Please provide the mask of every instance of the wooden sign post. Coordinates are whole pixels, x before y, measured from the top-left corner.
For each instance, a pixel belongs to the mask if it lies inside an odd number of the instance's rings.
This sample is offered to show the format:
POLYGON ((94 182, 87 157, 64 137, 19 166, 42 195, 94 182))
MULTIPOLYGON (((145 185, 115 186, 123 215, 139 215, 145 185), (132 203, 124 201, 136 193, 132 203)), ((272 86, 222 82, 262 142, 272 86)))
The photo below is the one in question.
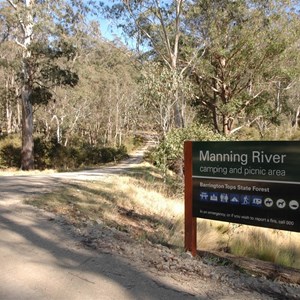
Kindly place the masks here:
POLYGON ((184 163, 185 185, 185 250, 191 252, 192 255, 195 256, 197 251, 197 218, 193 217, 192 198, 193 200, 192 193, 193 189, 192 174, 192 142, 187 140, 184 144, 184 163))

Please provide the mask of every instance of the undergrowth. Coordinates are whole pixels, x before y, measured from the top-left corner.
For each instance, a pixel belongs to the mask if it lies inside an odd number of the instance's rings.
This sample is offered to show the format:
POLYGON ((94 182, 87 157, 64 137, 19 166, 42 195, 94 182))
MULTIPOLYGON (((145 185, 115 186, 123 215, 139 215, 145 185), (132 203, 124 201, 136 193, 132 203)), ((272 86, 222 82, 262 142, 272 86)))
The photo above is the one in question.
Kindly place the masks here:
MULTIPOLYGON (((63 145, 51 140, 47 141, 39 137, 35 137, 34 142, 34 161, 35 169, 40 170, 50 169, 65 170, 76 169, 81 167, 94 166, 111 162, 115 162, 128 157, 127 149, 123 144, 119 147, 110 147, 98 145, 92 145, 79 141, 68 146, 63 145)), ((20 168, 21 164, 21 138, 18 134, 0 138, 0 169, 16 168, 20 168)), ((133 149, 134 145, 131 146, 133 149)))

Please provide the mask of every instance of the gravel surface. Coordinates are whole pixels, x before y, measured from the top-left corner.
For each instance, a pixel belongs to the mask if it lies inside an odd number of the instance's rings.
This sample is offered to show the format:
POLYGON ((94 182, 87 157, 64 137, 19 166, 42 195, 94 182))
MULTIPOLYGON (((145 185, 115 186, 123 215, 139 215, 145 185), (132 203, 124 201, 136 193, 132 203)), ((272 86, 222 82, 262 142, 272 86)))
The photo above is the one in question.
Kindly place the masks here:
POLYGON ((183 289, 187 295, 191 295, 198 299, 233 299, 237 300, 250 299, 259 299, 263 300, 270 299, 300 299, 300 287, 299 285, 269 280, 265 278, 248 274, 240 270, 237 270, 235 266, 209 258, 193 257, 188 253, 175 251, 165 246, 154 244, 148 241, 136 241, 132 239, 128 233, 119 231, 113 228, 109 228, 100 222, 85 222, 81 228, 76 228, 66 223, 64 219, 53 215, 51 219, 53 222, 57 222, 64 226, 71 226, 73 234, 80 238, 82 244, 86 247, 100 253, 109 253, 120 257, 125 260, 136 268, 144 270, 154 275, 158 284, 162 279, 167 280, 171 280, 173 285, 178 285, 178 289, 183 289))

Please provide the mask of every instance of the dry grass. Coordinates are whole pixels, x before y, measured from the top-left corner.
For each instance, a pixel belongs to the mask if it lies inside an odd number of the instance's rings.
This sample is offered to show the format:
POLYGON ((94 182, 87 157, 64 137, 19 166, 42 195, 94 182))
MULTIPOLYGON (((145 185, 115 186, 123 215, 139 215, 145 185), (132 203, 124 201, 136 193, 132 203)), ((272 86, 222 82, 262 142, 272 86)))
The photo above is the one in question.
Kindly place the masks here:
MULTIPOLYGON (((143 165, 125 176, 108 176, 104 181, 75 183, 66 184, 63 189, 57 189, 51 193, 37 196, 27 202, 62 215, 75 225, 82 226, 86 222, 100 222, 128 233, 138 240, 148 239, 152 242, 171 246, 183 250, 184 232, 184 209, 183 196, 178 187, 173 184, 165 185, 161 176, 157 170, 149 165, 143 165)), ((198 219, 198 248, 209 250, 225 250, 237 255, 257 258, 288 266, 292 266, 300 269, 300 234, 235 224, 198 219)))
POLYGON ((237 255, 258 258, 262 260, 269 261, 282 265, 294 267, 300 269, 300 244, 299 233, 290 232, 275 230, 264 228, 256 228, 245 226, 240 236, 235 236, 232 241, 230 247, 232 252, 237 255))
POLYGON ((64 188, 59 188, 52 192, 47 194, 34 196, 34 198, 27 202, 50 211, 63 215, 72 223, 79 225, 83 222, 88 221, 103 222, 120 230, 128 232, 138 239, 148 239, 155 243, 172 244, 178 247, 182 247, 183 233, 183 201, 179 198, 175 196, 174 186, 168 187, 163 183, 163 179, 157 170, 145 164, 142 168, 137 168, 127 176, 109 176, 103 181, 91 182, 91 181, 71 183, 64 185, 64 188))

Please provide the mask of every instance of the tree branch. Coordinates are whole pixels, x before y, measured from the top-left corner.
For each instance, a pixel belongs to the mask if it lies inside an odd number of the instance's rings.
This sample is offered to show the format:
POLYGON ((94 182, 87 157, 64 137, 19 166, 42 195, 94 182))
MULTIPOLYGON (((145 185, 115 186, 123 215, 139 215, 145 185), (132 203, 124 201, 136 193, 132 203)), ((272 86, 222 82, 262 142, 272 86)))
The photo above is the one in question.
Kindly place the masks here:
POLYGON ((132 18, 136 26, 139 30, 145 34, 145 35, 150 41, 154 49, 161 57, 167 65, 171 68, 171 64, 170 63, 163 53, 157 48, 156 44, 150 34, 140 26, 132 11, 128 1, 124 0, 122 0, 122 1, 126 8, 128 12, 132 18))
POLYGON ((167 46, 167 51, 170 57, 171 62, 172 61, 172 57, 174 53, 172 53, 170 42, 166 29, 166 28, 161 11, 158 0, 155 0, 156 6, 157 6, 158 14, 158 18, 160 22, 163 32, 163 34, 165 42, 166 48, 167 46))
POLYGON ((7 0, 7 1, 16 11, 18 9, 17 5, 12 2, 11 0, 7 0))
POLYGON ((16 44, 20 46, 26 50, 27 50, 26 46, 22 43, 20 42, 16 39, 15 40, 16 44))

